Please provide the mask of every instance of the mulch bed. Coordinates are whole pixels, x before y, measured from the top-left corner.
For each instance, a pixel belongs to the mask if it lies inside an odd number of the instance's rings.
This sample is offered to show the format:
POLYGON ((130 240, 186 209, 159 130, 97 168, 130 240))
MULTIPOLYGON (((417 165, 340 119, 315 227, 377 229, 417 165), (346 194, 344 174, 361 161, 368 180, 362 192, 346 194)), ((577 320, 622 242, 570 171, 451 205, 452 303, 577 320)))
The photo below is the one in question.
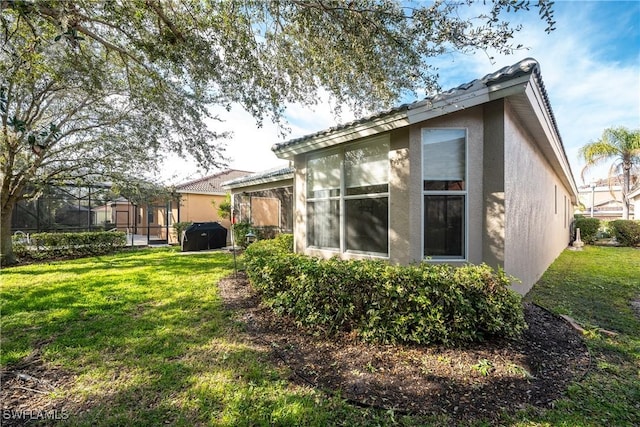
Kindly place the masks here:
POLYGON ((276 315, 270 310, 260 305, 260 297, 253 291, 243 273, 221 280, 220 287, 225 306, 234 311, 237 320, 245 325, 245 339, 267 350, 272 361, 288 369, 292 383, 314 387, 330 394, 339 392, 340 396, 357 405, 395 410, 399 413, 423 415, 447 414, 454 419, 494 419, 500 411, 510 413, 528 406, 550 408, 562 396, 569 383, 580 379, 589 370, 590 356, 579 334, 567 322, 538 306, 528 303, 524 305, 525 317, 529 327, 520 340, 500 340, 458 347, 402 345, 377 345, 360 342, 352 333, 328 337, 297 327, 291 319, 276 315))

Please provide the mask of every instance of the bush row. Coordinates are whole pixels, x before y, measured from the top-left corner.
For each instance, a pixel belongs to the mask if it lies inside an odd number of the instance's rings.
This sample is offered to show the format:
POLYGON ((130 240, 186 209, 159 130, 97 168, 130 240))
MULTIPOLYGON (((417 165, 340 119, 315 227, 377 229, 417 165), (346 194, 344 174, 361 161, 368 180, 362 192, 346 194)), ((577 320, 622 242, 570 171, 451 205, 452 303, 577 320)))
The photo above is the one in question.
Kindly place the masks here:
POLYGON ((608 222, 603 222, 596 218, 585 217, 581 216, 576 216, 575 223, 575 228, 580 228, 581 234, 581 238, 585 243, 592 244, 596 242, 598 238, 605 236, 611 236, 615 238, 619 245, 624 246, 640 246, 640 221, 626 220, 615 220, 608 222))
POLYGON ((624 220, 615 220, 608 223, 611 234, 615 237, 617 242, 622 246, 628 246, 632 247, 636 246, 640 246, 640 221, 624 220))
POLYGON ((439 343, 452 344, 483 340, 489 337, 517 337, 525 327, 520 296, 509 289, 509 277, 501 271, 495 271, 486 265, 455 268, 449 265, 435 265, 423 263, 409 266, 393 266, 381 261, 367 260, 344 261, 336 259, 322 260, 291 252, 292 242, 290 235, 280 235, 276 239, 260 241, 252 244, 245 253, 245 263, 250 281, 262 294, 264 302, 276 312, 292 316, 300 325, 318 328, 328 333, 339 331, 356 331, 364 340, 385 343, 439 343))
POLYGON ((62 256, 78 256, 104 254, 111 252, 126 245, 126 234, 123 232, 79 232, 77 233, 35 233, 31 234, 27 242, 22 236, 14 236, 14 253, 19 257, 23 257, 27 256, 36 259, 43 259, 62 256))
MULTIPOLYGON (((598 237, 600 226, 600 220, 596 218, 577 216, 575 220, 575 227, 580 229, 581 240, 587 244, 591 244, 595 243, 598 237)), ((573 236, 574 240, 577 236, 573 236)))
POLYGON ((280 234, 280 227, 274 226, 256 226, 247 221, 242 221, 233 225, 233 229, 235 241, 235 244, 243 248, 247 248, 246 235, 250 232, 255 234, 257 240, 272 239, 280 234))

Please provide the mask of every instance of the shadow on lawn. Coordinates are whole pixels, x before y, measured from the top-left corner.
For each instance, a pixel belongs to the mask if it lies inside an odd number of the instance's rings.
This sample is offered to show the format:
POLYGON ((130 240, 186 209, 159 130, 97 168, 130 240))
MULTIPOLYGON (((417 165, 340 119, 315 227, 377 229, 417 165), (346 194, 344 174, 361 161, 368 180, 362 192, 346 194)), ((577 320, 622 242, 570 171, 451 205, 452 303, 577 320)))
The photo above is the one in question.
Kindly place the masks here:
MULTIPOLYGON (((134 286, 116 291, 113 282, 92 281, 85 294, 78 287, 78 283, 60 284, 48 290, 27 290, 28 294, 15 295, 16 301, 5 306, 11 316, 33 316, 39 323, 25 337, 38 363, 25 363, 25 357, 7 367, 3 376, 3 409, 59 410, 69 418, 54 421, 56 425, 190 425, 216 422, 231 425, 259 422, 298 425, 302 420, 321 419, 329 412, 319 412, 313 392, 292 392, 272 365, 266 362, 266 350, 237 342, 238 333, 221 304, 216 287, 206 284, 214 278, 203 274, 203 282, 187 290, 174 283, 166 283, 174 289, 150 299, 137 292, 134 286), (56 386, 46 394, 19 381, 19 373, 56 386)), ((174 265, 187 271, 212 271, 228 264, 228 260, 204 256, 200 259, 177 257, 169 263, 175 275, 174 265)), ((7 337, 24 332, 10 326, 7 337)), ((21 425, 8 421, 2 425, 21 425)), ((132 260, 124 257, 131 269, 132 260)), ((140 264, 148 266, 151 259, 140 264)), ((74 265, 66 269, 73 272, 74 265)), ((121 260, 111 260, 115 265, 121 260)))

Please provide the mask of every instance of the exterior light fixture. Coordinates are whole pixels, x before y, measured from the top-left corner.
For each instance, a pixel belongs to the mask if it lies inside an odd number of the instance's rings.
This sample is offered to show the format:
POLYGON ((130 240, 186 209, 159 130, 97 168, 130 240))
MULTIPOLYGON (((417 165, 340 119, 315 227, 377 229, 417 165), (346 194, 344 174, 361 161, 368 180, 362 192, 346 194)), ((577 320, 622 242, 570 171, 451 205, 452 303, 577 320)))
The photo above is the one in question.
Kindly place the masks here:
POLYGON ((256 241, 257 240, 257 236, 252 232, 250 231, 245 235, 246 241, 247 246, 256 241))

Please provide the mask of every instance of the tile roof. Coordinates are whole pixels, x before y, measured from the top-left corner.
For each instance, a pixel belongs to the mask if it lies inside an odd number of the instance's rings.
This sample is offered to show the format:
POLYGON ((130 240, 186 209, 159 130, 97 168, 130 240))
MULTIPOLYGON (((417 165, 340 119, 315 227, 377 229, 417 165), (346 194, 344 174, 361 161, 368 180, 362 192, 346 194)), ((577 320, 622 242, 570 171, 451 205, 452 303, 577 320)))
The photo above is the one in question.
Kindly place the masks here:
POLYGON ((223 183, 224 188, 225 187, 248 186, 249 185, 267 182, 271 182, 281 180, 293 178, 294 168, 290 167, 285 167, 283 168, 275 168, 240 177, 223 183))
POLYGON ((298 138, 275 144, 271 147, 274 152, 300 144, 317 137, 321 136, 369 122, 382 117, 396 113, 409 110, 429 104, 455 97, 463 94, 469 91, 473 91, 483 87, 487 87, 528 74, 534 74, 537 82, 541 89, 544 97, 545 107, 549 113, 557 132, 557 125, 553 116, 547 94, 541 79, 539 68, 539 64, 534 58, 526 58, 513 65, 504 67, 497 71, 486 75, 479 79, 474 80, 438 94, 432 97, 428 97, 422 100, 404 104, 386 111, 381 112, 347 123, 333 127, 311 134, 298 138))
POLYGON ((177 192, 182 193, 194 193, 217 194, 223 194, 227 192, 222 185, 225 181, 236 179, 240 177, 252 174, 252 172, 231 169, 219 173, 176 185, 177 192))

